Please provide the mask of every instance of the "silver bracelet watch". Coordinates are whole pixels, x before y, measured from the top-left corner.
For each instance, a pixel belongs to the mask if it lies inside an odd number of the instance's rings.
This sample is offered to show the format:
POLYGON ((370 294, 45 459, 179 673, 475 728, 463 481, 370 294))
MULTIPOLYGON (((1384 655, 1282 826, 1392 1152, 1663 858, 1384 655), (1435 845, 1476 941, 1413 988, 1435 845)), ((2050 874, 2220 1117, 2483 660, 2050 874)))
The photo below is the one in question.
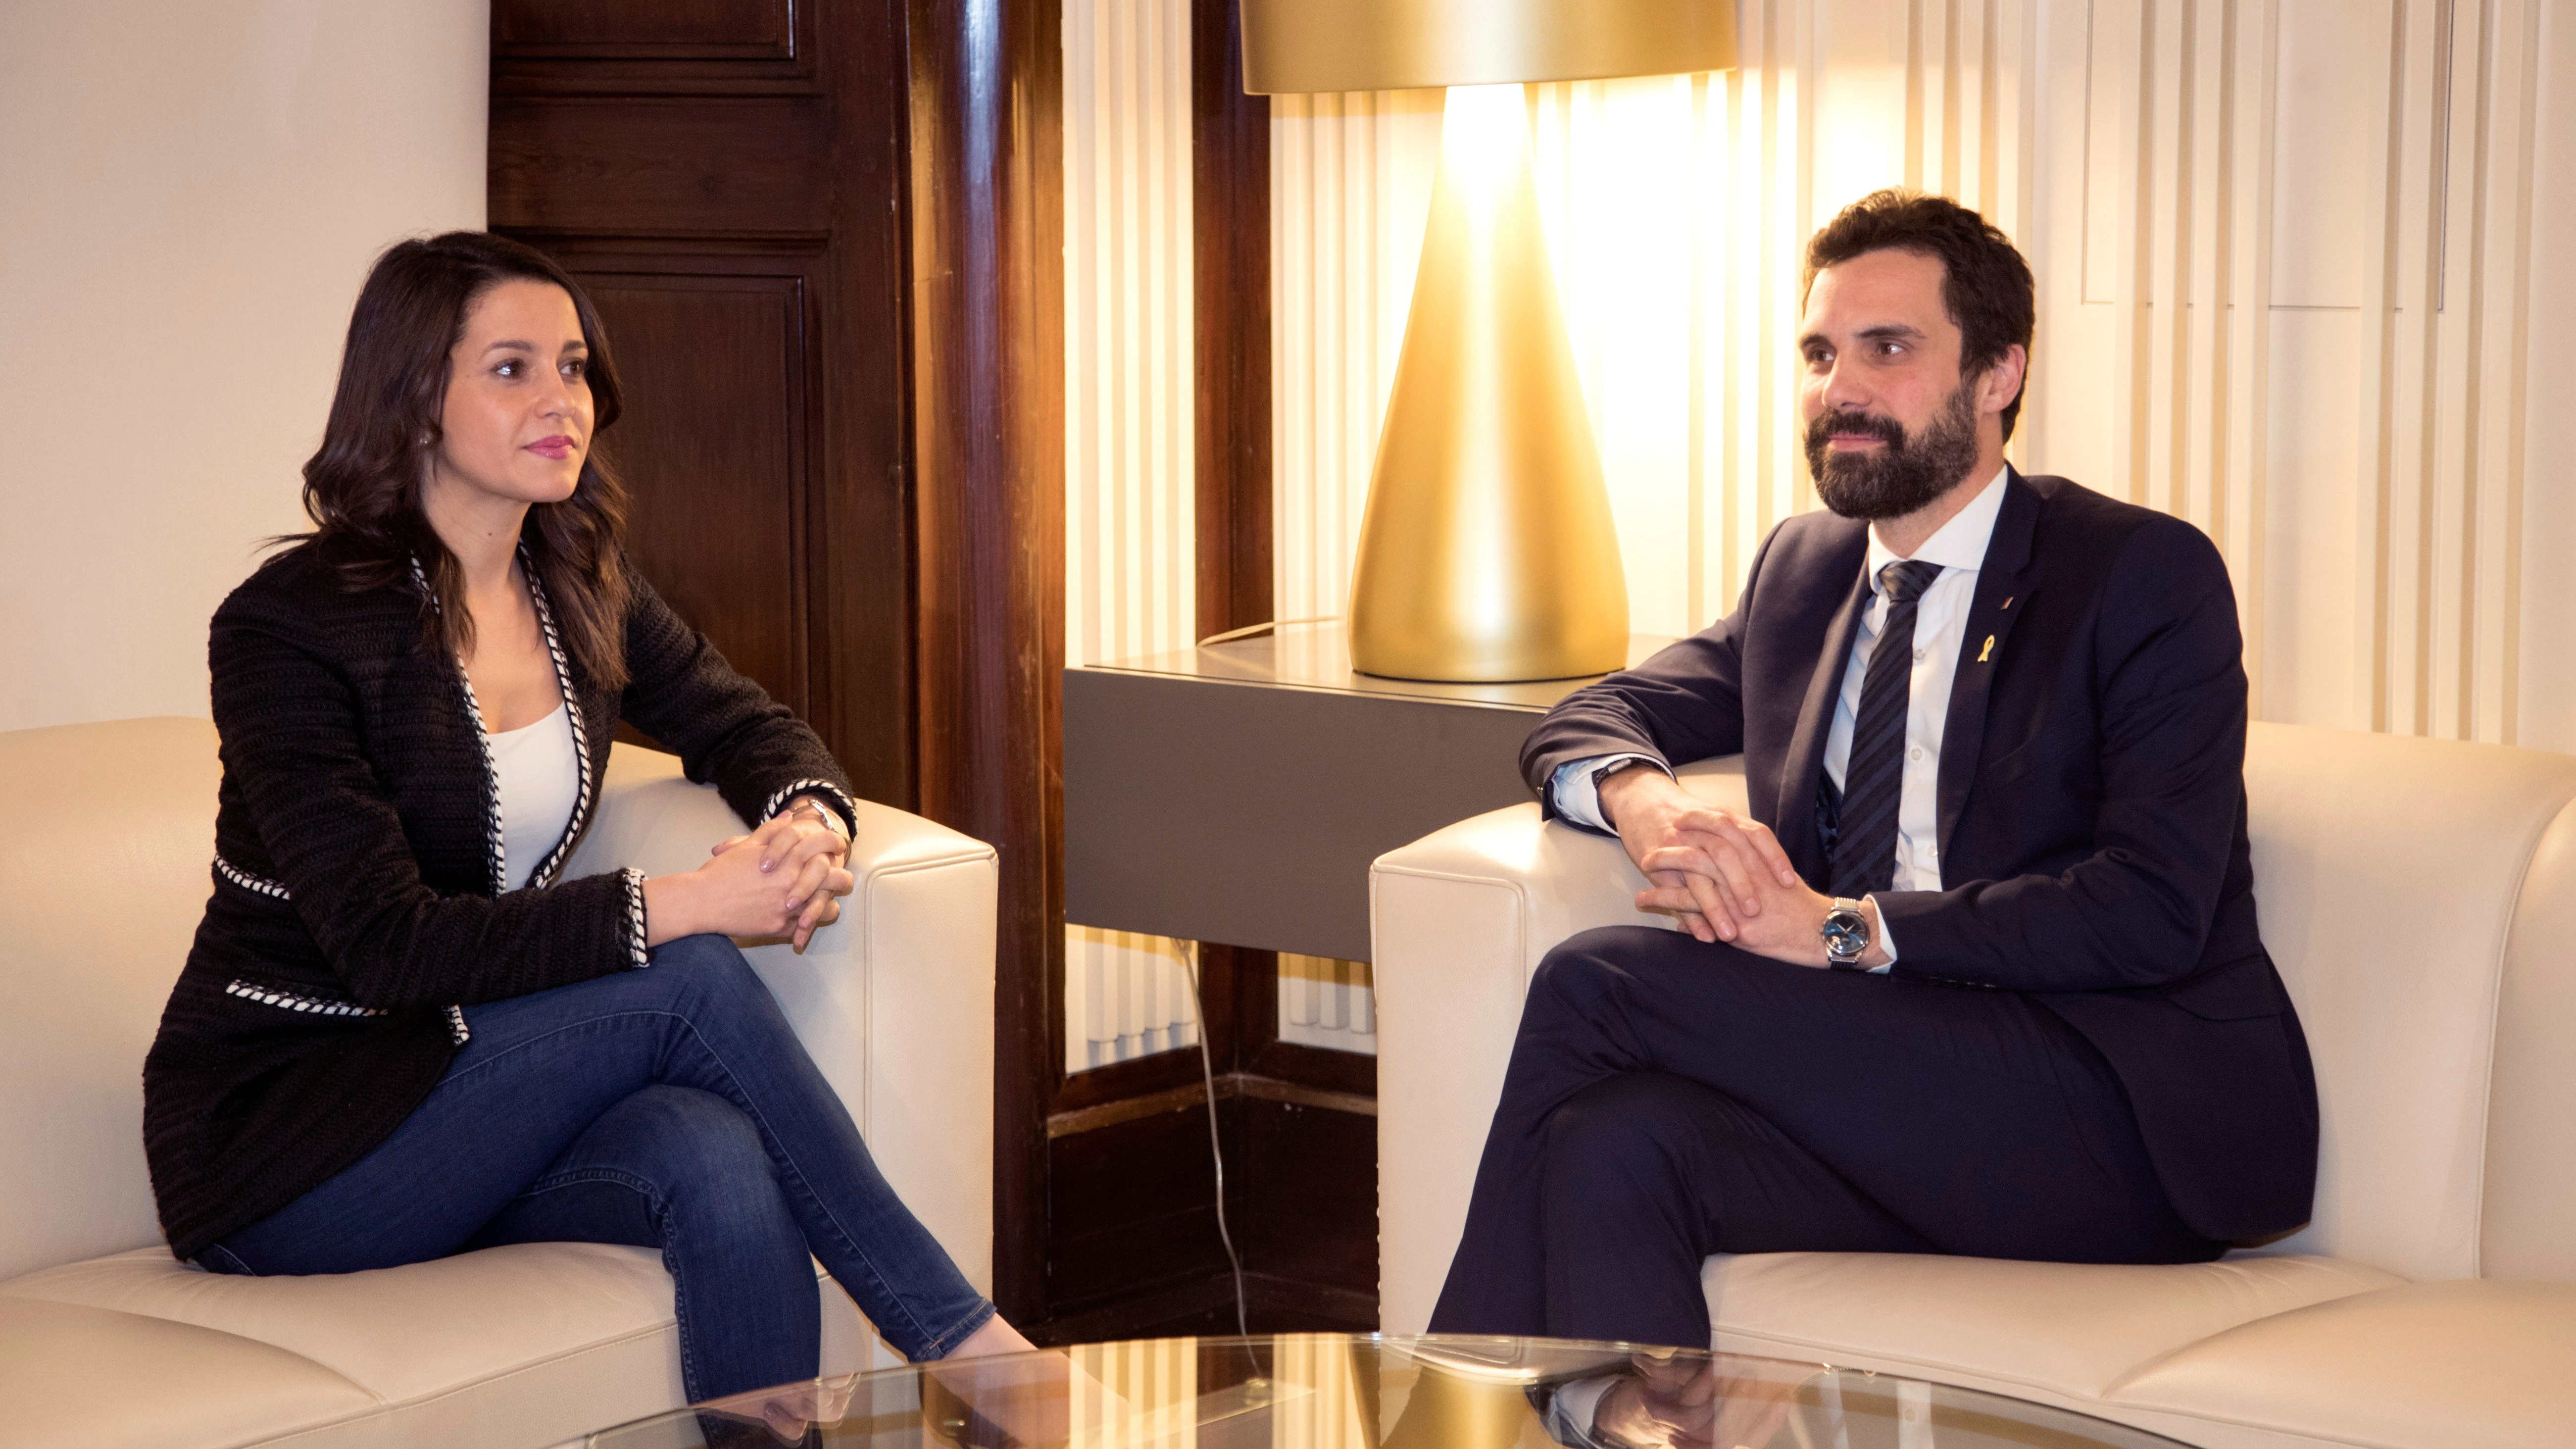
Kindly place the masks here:
POLYGON ((791 816, 810 809, 818 819, 819 823, 839 837, 845 845, 851 841, 850 829, 833 810, 811 795, 804 795, 796 798, 784 813, 791 816))

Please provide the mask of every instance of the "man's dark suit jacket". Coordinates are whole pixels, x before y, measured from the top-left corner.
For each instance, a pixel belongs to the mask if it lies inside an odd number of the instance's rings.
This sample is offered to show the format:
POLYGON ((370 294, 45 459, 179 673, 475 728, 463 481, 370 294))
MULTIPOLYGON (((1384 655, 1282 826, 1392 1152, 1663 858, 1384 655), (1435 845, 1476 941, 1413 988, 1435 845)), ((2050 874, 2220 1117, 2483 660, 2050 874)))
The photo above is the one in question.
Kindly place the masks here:
MULTIPOLYGON (((2310 1216, 2319 1120, 2305 1037, 2258 934, 2242 771, 2248 713, 2236 604, 2222 558, 2195 527, 2054 478, 2011 475, 1970 606, 1939 759, 1937 821, 1944 890, 1879 892, 1902 978, 2027 992, 2088 1038, 2124 1081, 2160 1179, 2185 1222, 2210 1239, 2242 1243, 2280 1235, 2310 1216)), ((1816 805, 1828 730, 1866 601, 1867 525, 1818 510, 1787 520, 1763 544, 1736 613, 1701 634, 1568 697, 1527 737, 1520 763, 1541 796, 1560 765, 1604 753, 1643 752, 1674 763, 1741 752, 1750 804, 1809 883, 1822 890, 1828 869, 1816 805)))

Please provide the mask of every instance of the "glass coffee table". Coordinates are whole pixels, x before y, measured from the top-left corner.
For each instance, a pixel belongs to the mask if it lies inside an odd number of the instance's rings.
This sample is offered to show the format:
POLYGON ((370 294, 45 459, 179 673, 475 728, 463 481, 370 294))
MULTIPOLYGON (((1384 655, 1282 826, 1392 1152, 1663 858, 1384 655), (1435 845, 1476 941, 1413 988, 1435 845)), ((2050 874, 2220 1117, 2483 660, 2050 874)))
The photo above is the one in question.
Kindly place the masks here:
POLYGON ((2178 1442, 2114 1423, 1995 1394, 1810 1363, 1558 1340, 1281 1334, 1246 1338, 1185 1338, 1100 1344, 948 1364, 929 1364, 794 1385, 609 1428, 576 1442, 594 1449, 670 1449, 798 1444, 873 1449, 1591 1449, 2148 1449, 2178 1442))

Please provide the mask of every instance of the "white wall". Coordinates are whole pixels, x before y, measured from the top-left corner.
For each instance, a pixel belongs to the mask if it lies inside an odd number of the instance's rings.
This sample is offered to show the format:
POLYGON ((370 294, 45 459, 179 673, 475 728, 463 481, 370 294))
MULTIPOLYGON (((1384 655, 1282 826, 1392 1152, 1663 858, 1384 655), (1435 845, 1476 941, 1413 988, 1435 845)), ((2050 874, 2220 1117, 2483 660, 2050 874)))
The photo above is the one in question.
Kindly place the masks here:
POLYGON ((320 438, 350 307, 372 255, 404 234, 483 224, 488 10, 483 0, 8 0, 0 6, 0 730, 137 715, 206 713, 205 624, 216 603, 252 566, 258 538, 301 527, 298 467, 320 438))

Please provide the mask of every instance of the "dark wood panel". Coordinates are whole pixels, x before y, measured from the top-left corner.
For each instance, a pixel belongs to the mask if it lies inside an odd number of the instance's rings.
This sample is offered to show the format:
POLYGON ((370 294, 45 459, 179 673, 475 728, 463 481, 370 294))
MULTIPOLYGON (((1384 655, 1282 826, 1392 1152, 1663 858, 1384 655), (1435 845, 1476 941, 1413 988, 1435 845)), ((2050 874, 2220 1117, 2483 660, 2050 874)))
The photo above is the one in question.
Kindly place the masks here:
POLYGON ((1006 1311, 1032 1322, 1045 1316, 1046 1113, 1062 1074, 1063 924, 1061 889, 1060 675, 1063 657, 1064 481, 1060 6, 1053 0, 910 0, 913 383, 917 550, 919 773, 922 813, 997 845, 1001 861, 995 1074, 995 1295, 1006 1311))
POLYGON ((625 386, 625 412, 613 431, 613 446, 634 498, 628 548, 647 577, 681 616, 703 630, 734 666, 803 717, 812 713, 808 652, 805 500, 809 491, 810 409, 805 380, 806 286, 799 276, 670 276, 575 272, 603 316, 625 386))
MULTIPOLYGON (((1050 1122, 1070 1114, 1100 1110, 1118 1103, 1159 1096, 1178 1089, 1202 1092, 1202 1060, 1195 1049, 1175 1049, 1156 1053, 1071 1075, 1052 1097, 1050 1122)), ((1231 1070, 1231 1050, 1214 1054, 1220 1072, 1231 1070)), ((1211 1050, 1219 1046, 1211 1035, 1211 1050)), ((1211 1001, 1210 1015, 1218 1010, 1211 1001)))
MULTIPOLYGON (((1207 1331, 1233 1331, 1232 1280, 1217 1227, 1205 1108, 1193 1105, 1051 1141, 1049 1300, 1059 1332, 1076 1323, 1093 1337, 1155 1331, 1203 1311, 1218 1314, 1207 1331), (1223 1290, 1214 1296, 1191 1289, 1211 1279, 1223 1290)), ((1255 1331, 1375 1329, 1377 1281, 1374 1117, 1250 1095, 1233 1095, 1219 1103, 1220 1132, 1226 1149, 1228 1226, 1242 1258, 1255 1331)))
MULTIPOLYGON (((1233 1286, 1230 1277, 1221 1275, 1188 1281, 1148 1293, 1127 1297, 1039 1325, 1031 1334, 1035 1342, 1048 1346, 1150 1338, 1231 1336, 1238 1330, 1233 1286)), ((1379 1319, 1375 1296, 1247 1272, 1245 1276, 1246 1317, 1252 1333, 1320 1332, 1375 1333, 1379 1319)), ((1202 1378, 1203 1392, 1211 1382, 1202 1378)))
POLYGON ((832 100, 832 247, 820 274, 829 279, 828 305, 819 308, 825 484, 816 501, 820 564, 816 577, 817 624, 834 643, 818 662, 817 691, 851 752, 842 754, 864 795, 911 810, 919 806, 915 748, 915 550, 910 393, 911 343, 905 0, 842 0, 830 10, 829 44, 816 59, 832 100))
POLYGON ((667 236, 699 232, 820 234, 830 229, 834 192, 829 108, 818 97, 537 97, 497 94, 493 98, 487 181, 489 224, 496 229, 667 236))
MULTIPOLYGON (((1054 1314, 1074 1314, 1121 1296, 1139 1296, 1176 1283, 1228 1271, 1215 1223, 1214 1186, 1205 1107, 1196 1105, 1050 1142, 1051 1251, 1048 1256, 1048 1303, 1054 1314)), ((1237 1098, 1218 1104, 1230 1162, 1241 1162, 1242 1101, 1237 1098)), ((1241 1229, 1240 1183, 1229 1196, 1233 1228, 1241 1229)))
POLYGON ((1144 1294, 1135 1294, 1034 1325, 1029 1334, 1042 1347, 1166 1337, 1232 1335, 1236 1330, 1233 1284, 1227 1276, 1204 1276, 1144 1294))
POLYGON ((796 6, 789 0, 568 0, 492 0, 492 36, 495 55, 565 58, 785 59, 796 54, 796 6))
POLYGON ((1191 14, 1195 421, 1196 624, 1201 637, 1271 620, 1273 616, 1269 232, 1269 100, 1243 93, 1239 0, 1193 0, 1191 14))
POLYGON ((1378 1285, 1378 1220, 1376 1182, 1377 1118, 1285 1102, 1251 1099, 1244 1101, 1238 1133, 1243 1148, 1240 1191, 1240 1212, 1232 1226, 1247 1267, 1283 1281, 1312 1284, 1363 1296, 1373 1307, 1378 1285))
MULTIPOLYGON (((543 247, 581 276, 795 277, 802 288, 802 404, 793 424, 803 456, 795 567, 802 567, 801 620, 765 648, 802 650, 803 710, 867 797, 910 809, 918 799, 913 771, 912 526, 909 452, 905 0, 797 0, 791 13, 794 59, 679 57, 692 36, 776 37, 768 12, 694 8, 690 0, 631 0, 571 12, 543 0, 511 20, 574 27, 545 33, 577 37, 560 55, 499 46, 493 63, 489 203, 493 227, 543 247), (621 35, 652 54, 621 59, 621 35)), ((689 372, 707 360, 675 359, 676 394, 721 393, 737 383, 689 372)), ((682 470, 714 492, 689 508, 723 508, 724 475, 682 470)), ((719 579, 729 564, 704 551, 691 564, 719 579)))
MULTIPOLYGON (((1268 1042, 1246 1056, 1244 1071, 1324 1092, 1342 1093, 1375 1100, 1377 1083, 1376 1056, 1322 1048, 1276 1040, 1276 994, 1275 985, 1265 998, 1269 1005, 1271 1018, 1268 1042)), ((1372 1145, 1368 1177, 1374 1179, 1374 1149, 1372 1145)), ((1275 974, 1275 956, 1271 968, 1275 974)))

